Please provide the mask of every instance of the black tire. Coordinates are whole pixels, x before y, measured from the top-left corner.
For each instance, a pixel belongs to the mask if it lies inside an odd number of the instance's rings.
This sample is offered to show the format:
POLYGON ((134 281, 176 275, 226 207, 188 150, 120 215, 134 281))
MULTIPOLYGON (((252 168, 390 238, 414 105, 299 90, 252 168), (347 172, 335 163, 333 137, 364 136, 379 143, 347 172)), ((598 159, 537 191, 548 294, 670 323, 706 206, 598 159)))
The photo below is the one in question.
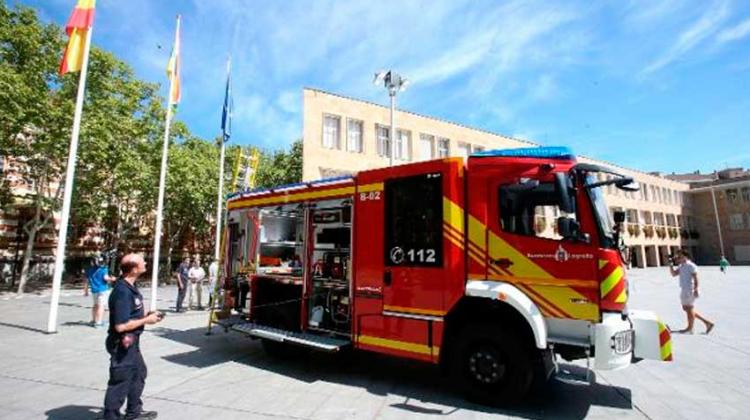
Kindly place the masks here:
POLYGON ((534 355, 530 351, 529 347, 516 333, 491 326, 467 326, 459 335, 455 350, 452 354, 451 372, 455 383, 468 400, 489 406, 500 406, 518 402, 526 396, 532 383, 534 372, 532 360, 534 355))

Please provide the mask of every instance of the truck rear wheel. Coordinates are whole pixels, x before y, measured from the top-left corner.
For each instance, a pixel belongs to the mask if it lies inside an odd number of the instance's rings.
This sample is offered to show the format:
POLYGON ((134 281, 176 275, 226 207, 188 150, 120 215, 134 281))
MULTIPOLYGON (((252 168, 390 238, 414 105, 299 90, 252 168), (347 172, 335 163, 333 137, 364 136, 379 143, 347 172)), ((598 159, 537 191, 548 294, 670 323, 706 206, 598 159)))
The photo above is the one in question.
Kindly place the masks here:
POLYGON ((469 326, 460 334, 456 350, 453 354, 452 373, 457 384, 468 400, 487 405, 501 405, 519 401, 527 394, 533 380, 533 368, 528 346, 514 333, 491 326, 469 326))

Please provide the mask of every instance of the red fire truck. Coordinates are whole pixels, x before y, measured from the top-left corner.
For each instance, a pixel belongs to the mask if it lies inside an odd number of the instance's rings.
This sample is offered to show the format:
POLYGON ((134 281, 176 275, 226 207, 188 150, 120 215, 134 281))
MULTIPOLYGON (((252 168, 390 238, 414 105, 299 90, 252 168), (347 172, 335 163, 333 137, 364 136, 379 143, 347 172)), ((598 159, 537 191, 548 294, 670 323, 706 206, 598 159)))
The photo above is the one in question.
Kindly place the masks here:
POLYGON ((265 349, 276 354, 299 346, 334 352, 349 347, 443 365, 469 397, 488 403, 518 399, 526 393, 535 377, 547 378, 553 370, 556 354, 568 360, 593 358, 595 369, 620 369, 639 359, 671 360, 670 333, 652 312, 630 310, 623 249, 619 232, 624 215, 616 213, 613 221, 600 190, 609 184, 628 191, 639 188, 632 179, 595 165, 578 162, 567 148, 545 147, 486 151, 464 158, 448 158, 364 171, 351 176, 238 193, 229 197, 224 262, 224 313, 218 323, 262 340, 265 349))

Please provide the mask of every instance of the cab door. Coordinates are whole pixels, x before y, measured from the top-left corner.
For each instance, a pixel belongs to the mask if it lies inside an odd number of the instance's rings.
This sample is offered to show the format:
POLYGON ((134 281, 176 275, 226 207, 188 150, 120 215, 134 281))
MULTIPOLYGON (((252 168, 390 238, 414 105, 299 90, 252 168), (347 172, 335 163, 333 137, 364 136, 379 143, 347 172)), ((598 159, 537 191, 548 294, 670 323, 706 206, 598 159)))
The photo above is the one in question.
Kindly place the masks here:
POLYGON ((545 317, 551 318, 599 321, 596 255, 594 246, 591 242, 593 231, 586 242, 583 235, 577 239, 565 239, 556 234, 557 217, 580 219, 579 212, 568 214, 561 212, 553 179, 549 173, 541 173, 536 169, 530 169, 523 173, 523 177, 518 177, 519 171, 506 171, 488 180, 487 279, 511 283, 526 294, 538 307, 545 317))

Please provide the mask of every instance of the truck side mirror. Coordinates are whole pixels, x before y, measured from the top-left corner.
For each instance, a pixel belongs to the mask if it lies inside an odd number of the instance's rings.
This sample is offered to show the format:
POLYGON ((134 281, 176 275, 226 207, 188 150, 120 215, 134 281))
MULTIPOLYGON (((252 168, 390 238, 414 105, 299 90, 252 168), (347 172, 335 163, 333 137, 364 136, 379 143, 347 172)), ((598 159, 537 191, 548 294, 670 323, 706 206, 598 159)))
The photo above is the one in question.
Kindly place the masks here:
POLYGON ((566 173, 560 172, 556 172, 554 175, 554 184, 560 210, 566 213, 575 213, 575 207, 574 202, 571 196, 571 184, 570 179, 566 173))
POLYGON ((625 220, 625 212, 623 211, 618 210, 613 213, 613 218, 615 223, 618 224, 623 223, 625 220))
POLYGON ((557 219, 558 234, 565 239, 589 243, 590 239, 588 234, 582 234, 580 230, 580 226, 576 220, 566 217, 562 216, 557 219))

